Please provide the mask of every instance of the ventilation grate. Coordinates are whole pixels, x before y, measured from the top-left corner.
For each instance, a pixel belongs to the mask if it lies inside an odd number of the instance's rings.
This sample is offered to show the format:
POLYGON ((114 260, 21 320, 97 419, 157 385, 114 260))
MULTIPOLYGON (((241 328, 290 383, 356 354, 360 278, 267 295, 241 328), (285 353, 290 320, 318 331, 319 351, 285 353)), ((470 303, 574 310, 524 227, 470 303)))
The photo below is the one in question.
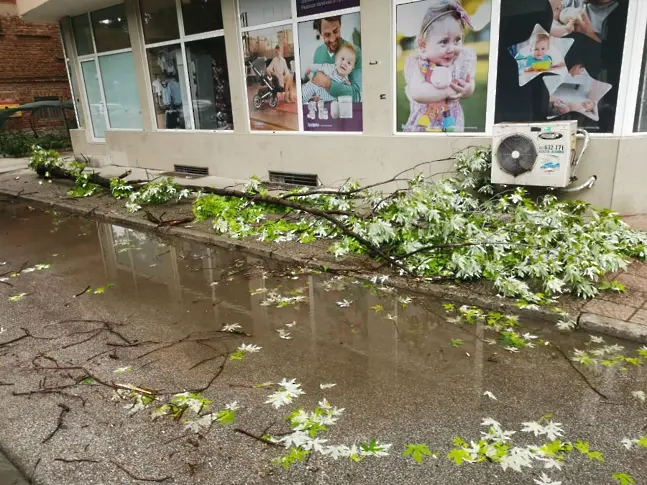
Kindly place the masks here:
POLYGON ((182 174, 195 175, 204 176, 208 176, 209 172, 208 168, 204 167, 191 166, 185 165, 174 165, 174 172, 182 174))
POLYGON ((269 171, 269 178, 270 182, 274 183, 290 185, 308 186, 317 187, 318 185, 318 176, 315 174, 304 174, 269 171))

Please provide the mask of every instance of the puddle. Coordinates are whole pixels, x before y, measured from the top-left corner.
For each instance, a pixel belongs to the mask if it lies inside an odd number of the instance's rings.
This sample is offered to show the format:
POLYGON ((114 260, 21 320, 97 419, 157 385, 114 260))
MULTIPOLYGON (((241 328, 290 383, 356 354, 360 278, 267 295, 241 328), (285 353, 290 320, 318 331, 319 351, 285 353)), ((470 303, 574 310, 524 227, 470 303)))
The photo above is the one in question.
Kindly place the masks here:
MULTIPOLYGON (((174 342, 186 336, 210 338, 226 324, 239 324, 242 334, 221 335, 201 346, 191 340, 156 351, 156 344, 121 350, 112 362, 109 353, 88 361, 99 368, 133 366, 127 378, 135 385, 155 389, 193 389, 207 382, 221 360, 213 360, 213 348, 232 354, 241 343, 262 346, 258 353, 246 353, 242 362, 229 360, 212 389, 220 404, 233 399, 243 404, 236 425, 260 433, 269 422, 285 427, 280 418, 301 407, 311 410, 324 395, 333 405, 345 408, 343 416, 323 437, 337 443, 383 442, 393 444, 389 456, 359 463, 314 455, 308 464, 286 472, 269 464, 281 451, 220 428, 205 438, 201 454, 213 446, 219 449, 191 475, 177 464, 176 483, 212 483, 215 478, 230 483, 369 483, 378 479, 391 483, 539 483, 541 472, 563 483, 613 483, 612 473, 630 472, 638 484, 647 480, 647 450, 625 450, 620 440, 646 435, 647 409, 631 392, 647 390, 645 367, 570 364, 559 349, 572 356, 573 349, 593 349, 589 335, 583 332, 561 333, 549 324, 521 321, 519 333, 531 333, 534 347, 512 352, 489 340, 500 338, 480 321, 473 325, 451 323, 443 301, 394 291, 384 284, 278 266, 252 256, 173 238, 164 238, 123 227, 15 205, 0 208, 0 264, 0 273, 22 265, 51 264, 49 269, 12 278, 13 287, 0 284, 0 309, 8 335, 28 321, 43 321, 28 328, 35 334, 52 334, 61 319, 106 319, 127 324, 120 331, 134 341, 174 342), (520 431, 523 422, 534 421, 549 413, 564 427, 563 441, 585 440, 605 455, 604 464, 577 456, 567 459, 562 471, 542 468, 540 461, 518 473, 494 463, 455 465, 446 458, 455 436, 479 441, 485 417, 495 419, 507 430, 514 430, 522 445, 548 441, 520 431), (295 378, 307 394, 277 411, 263 401, 273 391, 249 386, 295 378), (420 465, 402 455, 407 444, 423 443, 441 455, 420 465), (20 302, 7 303, 7 297, 25 292, 20 302), (596 394, 584 377, 608 398, 596 394), (89 285, 92 290, 74 298, 89 285)), ((150 451, 160 436, 156 425, 138 414, 131 419, 119 406, 109 402, 110 415, 140 429, 139 459, 161 460, 161 465, 173 465, 167 454, 150 451)), ((15 379, 9 369, 27 366, 34 352, 5 350, 0 382, 15 379)), ((73 346, 66 349, 87 359, 107 344, 88 342, 95 347, 73 346)), ((1 444, 24 440, 14 425, 0 433, 1 444)), ((623 345, 625 355, 635 356, 638 345, 605 337, 606 343, 623 345)), ((74 484, 79 478, 68 470, 50 472, 74 484)), ((62 348, 63 343, 46 342, 51 356, 62 348)), ((121 437, 107 432, 106 442, 116 447, 121 437)), ((181 434, 179 429, 165 423, 167 433, 181 434)), ((65 328, 81 331, 88 328, 73 323, 65 328)))

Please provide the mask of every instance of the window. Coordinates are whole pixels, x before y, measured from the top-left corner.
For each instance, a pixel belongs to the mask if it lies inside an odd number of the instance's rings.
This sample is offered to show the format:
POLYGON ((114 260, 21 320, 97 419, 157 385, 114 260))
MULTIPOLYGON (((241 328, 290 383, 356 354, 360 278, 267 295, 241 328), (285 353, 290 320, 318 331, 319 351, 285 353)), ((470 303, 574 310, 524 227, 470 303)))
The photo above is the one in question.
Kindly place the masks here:
POLYGON ((262 131, 296 131, 361 132, 363 127, 362 112, 362 74, 359 0, 239 0, 238 5, 241 24, 244 58, 246 73, 248 106, 251 129, 262 131))
POLYGON ((647 132, 647 43, 646 41, 643 47, 644 51, 640 76, 638 95, 633 131, 642 133, 647 132))
POLYGON ((486 120, 490 42, 491 2, 487 0, 464 1, 452 3, 433 0, 408 1, 398 0, 395 7, 396 19, 396 68, 396 132, 415 133, 461 133, 466 132, 481 133, 486 131, 486 120))
POLYGON ((233 123, 221 5, 219 0, 141 0, 140 5, 145 38, 147 59, 157 127, 162 129, 233 130, 233 123))
POLYGON ((120 4, 115 6, 96 11, 91 13, 92 25, 97 52, 104 52, 130 48, 131 47, 125 10, 124 5, 120 4))
POLYGON ((501 20, 497 75, 496 122, 567 120, 578 120, 578 126, 594 133, 614 133, 615 122, 629 3, 621 0, 610 0, 603 2, 586 2, 578 0, 501 0, 501 20), (580 27, 574 28, 575 21, 580 27))
POLYGON ((134 64, 124 4, 114 6, 72 18, 77 49, 80 45, 84 47, 83 55, 79 50, 79 58, 88 104, 94 137, 99 139, 104 138, 105 129, 143 129, 143 118, 134 71, 134 64), (90 52, 86 51, 89 42, 90 52))

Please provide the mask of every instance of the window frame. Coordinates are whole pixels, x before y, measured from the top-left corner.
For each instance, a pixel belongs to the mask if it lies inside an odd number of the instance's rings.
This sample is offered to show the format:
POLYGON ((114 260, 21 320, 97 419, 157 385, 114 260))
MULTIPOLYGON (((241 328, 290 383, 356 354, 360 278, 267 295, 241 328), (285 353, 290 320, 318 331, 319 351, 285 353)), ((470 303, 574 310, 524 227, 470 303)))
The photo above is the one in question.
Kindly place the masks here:
MULTIPOLYGON (((145 70, 147 77, 147 88, 153 131, 168 132, 190 133, 194 132, 203 133, 226 133, 230 134, 235 132, 236 126, 231 129, 216 130, 210 129, 197 129, 195 126, 195 117, 193 99, 189 88, 190 84, 190 80, 188 70, 188 60, 186 54, 186 44, 193 41, 224 37, 224 24, 222 29, 188 35, 185 34, 184 23, 181 0, 175 0, 179 37, 175 39, 153 43, 146 43, 144 35, 141 3, 137 0, 137 4, 139 31, 143 46, 143 50, 145 70), (153 94, 150 88, 151 76, 150 68, 148 60, 148 50, 154 48, 171 46, 180 44, 181 50, 185 67, 183 75, 187 90, 186 94, 189 102, 189 107, 191 128, 177 129, 159 128, 157 124, 157 115, 155 111, 155 102, 153 98, 153 94)), ((229 68, 230 61, 227 57, 227 68, 229 72, 229 68)), ((229 95, 231 100, 231 89, 229 95)), ((232 112, 234 110, 232 102, 232 112)))
MULTIPOLYGON (((91 129, 93 142, 101 142, 105 141, 105 131, 143 131, 143 128, 124 128, 112 127, 109 120, 108 106, 105 95, 102 72, 99 60, 101 57, 126 53, 133 53, 132 41, 129 29, 129 38, 131 46, 129 48, 125 48, 102 52, 97 51, 96 43, 91 15, 93 11, 82 14, 87 16, 90 26, 90 31, 94 53, 90 54, 77 56, 76 60, 83 83, 83 91, 85 95, 85 99, 88 104, 88 112, 90 116, 88 122, 91 129), (94 61, 97 74, 105 125, 104 137, 96 137, 92 120, 92 116, 85 87, 86 83, 85 75, 81 66, 81 62, 94 61)), ((119 3, 115 5, 123 5, 125 10, 126 19, 128 20, 127 8, 125 3, 119 3)), ((72 28, 72 38, 76 37, 72 28)))
MULTIPOLYGON (((246 71, 244 55, 243 34, 250 32, 271 28, 291 26, 295 58, 295 73, 300 73, 300 48, 298 27, 300 23, 307 22, 331 16, 359 13, 361 18, 361 6, 328 11, 324 13, 298 17, 297 0, 290 0, 291 12, 291 17, 287 19, 245 27, 241 26, 241 15, 240 0, 236 0, 236 14, 239 27, 239 40, 244 58, 237 60, 242 63, 243 75, 246 71)), ((305 131, 301 87, 301 83, 298 78, 295 84, 297 100, 298 130, 291 131, 255 130, 251 128, 251 119, 249 107, 249 100, 246 83, 244 88, 245 117, 250 134, 273 134, 288 135, 301 134, 319 136, 338 135, 351 136, 361 136, 365 131, 305 131)), ((364 107, 362 102, 362 119, 364 115, 364 107)), ((362 84, 362 94, 364 87, 362 84)), ((300 78, 300 74, 296 77, 300 78)))
MULTIPOLYGON (((68 54, 65 41, 63 22, 59 22, 59 32, 63 55, 65 62, 66 74, 68 81, 76 121, 78 129, 84 128, 81 123, 81 118, 79 115, 79 109, 73 88, 72 75, 73 77, 72 68, 72 61, 68 54)), ((76 91, 81 99, 81 93, 78 86, 76 91)), ((74 36, 72 30, 70 37, 74 42, 74 36)))

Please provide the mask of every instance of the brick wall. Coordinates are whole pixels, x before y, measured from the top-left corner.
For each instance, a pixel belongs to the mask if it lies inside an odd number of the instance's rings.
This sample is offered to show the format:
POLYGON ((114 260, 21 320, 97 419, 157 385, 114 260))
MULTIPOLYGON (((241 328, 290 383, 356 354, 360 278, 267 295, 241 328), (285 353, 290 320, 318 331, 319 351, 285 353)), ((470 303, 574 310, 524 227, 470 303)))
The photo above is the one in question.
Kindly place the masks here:
MULTIPOLYGON (((58 25, 28 23, 16 16, 0 15, 0 103, 12 101, 22 104, 34 102, 39 97, 56 96, 63 100, 71 98, 58 25)), ((14 129, 30 129, 30 114, 25 114, 20 118, 13 118, 7 128, 14 129)), ((44 127, 61 124, 61 122, 39 121, 37 126, 44 127)), ((15 3, 15 0, 0 0, 0 5, 15 3)), ((68 119, 74 117, 67 113, 68 119)))

